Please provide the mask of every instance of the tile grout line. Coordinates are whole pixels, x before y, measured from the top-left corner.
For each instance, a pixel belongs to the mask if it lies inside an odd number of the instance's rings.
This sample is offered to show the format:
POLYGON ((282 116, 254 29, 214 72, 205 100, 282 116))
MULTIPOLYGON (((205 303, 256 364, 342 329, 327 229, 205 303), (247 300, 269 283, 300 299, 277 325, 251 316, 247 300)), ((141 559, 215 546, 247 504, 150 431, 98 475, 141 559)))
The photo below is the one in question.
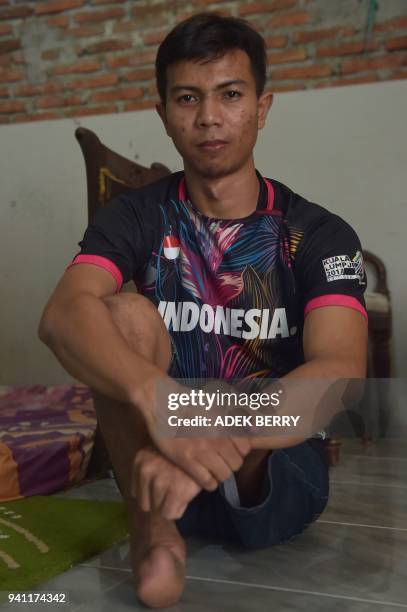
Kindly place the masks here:
POLYGON ((245 586, 255 588, 260 588, 268 590, 275 590, 285 592, 290 592, 308 595, 315 595, 325 597, 372 604, 387 605, 407 609, 407 604, 402 604, 395 602, 391 602, 355 597, 336 594, 326 593, 315 591, 309 591, 301 589, 297 589, 252 583, 242 582, 223 579, 215 579, 186 575, 187 579, 233 585, 240 586, 245 586))
POLYGON ((378 525, 362 524, 346 522, 332 521, 319 519, 315 522, 317 523, 334 524, 339 525, 350 526, 370 528, 379 529, 384 529, 396 531, 407 531, 407 528, 391 527, 378 525))
POLYGON ((388 456, 372 455, 351 454, 345 455, 344 453, 343 458, 344 459, 355 459, 353 458, 363 459, 367 458, 384 460, 401 461, 407 461, 407 457, 388 456))
MULTIPOLYGON (((100 593, 100 595, 104 595, 111 590, 117 587, 127 581, 127 577, 115 584, 109 587, 100 593)), ((84 603, 80 604, 76 607, 71 611, 74 612, 80 612, 80 610, 85 610, 87 609, 83 606, 87 606, 89 602, 84 603)), ((124 570, 126 571, 130 571, 131 573, 131 570, 124 570)), ((89 566, 87 567, 91 567, 93 566, 89 566)), ((110 569, 115 569, 113 568, 112 568, 110 569)))
MULTIPOLYGON (((255 583, 252 583, 222 579, 216 579, 189 575, 185 575, 187 579, 201 581, 210 582, 240 586, 245 586, 253 588, 262 588, 268 590, 275 590, 285 592, 289 592, 333 598, 381 605, 386 605, 403 608, 407 608, 407 604, 402 604, 395 602, 391 602, 355 597, 336 594, 326 593, 315 591, 310 591, 285 587, 280 587, 255 583)), ((108 566, 92 566, 82 564, 81 567, 90 567, 98 569, 116 570, 128 573, 131 573, 131 570, 126 568, 116 568, 108 566)), ((119 583, 121 584, 126 580, 126 579, 119 583)))
POLYGON ((392 484, 372 482, 345 481, 330 479, 331 484, 347 485, 358 486, 375 486, 406 490, 407 486, 403 485, 392 484))
POLYGON ((131 569, 129 568, 124 568, 116 567, 101 565, 94 565, 83 563, 81 563, 77 566, 90 568, 95 569, 103 569, 117 571, 129 573, 131 573, 131 569))

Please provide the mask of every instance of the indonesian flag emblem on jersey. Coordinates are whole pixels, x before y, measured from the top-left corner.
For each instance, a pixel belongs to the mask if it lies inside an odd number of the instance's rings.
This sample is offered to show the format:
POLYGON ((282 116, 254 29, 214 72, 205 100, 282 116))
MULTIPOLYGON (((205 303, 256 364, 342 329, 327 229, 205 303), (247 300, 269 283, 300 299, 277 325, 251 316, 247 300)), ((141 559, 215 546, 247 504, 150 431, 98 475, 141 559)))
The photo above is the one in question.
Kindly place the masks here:
POLYGON ((167 259, 171 260, 175 259, 179 256, 180 250, 180 242, 178 238, 171 234, 164 237, 163 246, 164 254, 167 259))

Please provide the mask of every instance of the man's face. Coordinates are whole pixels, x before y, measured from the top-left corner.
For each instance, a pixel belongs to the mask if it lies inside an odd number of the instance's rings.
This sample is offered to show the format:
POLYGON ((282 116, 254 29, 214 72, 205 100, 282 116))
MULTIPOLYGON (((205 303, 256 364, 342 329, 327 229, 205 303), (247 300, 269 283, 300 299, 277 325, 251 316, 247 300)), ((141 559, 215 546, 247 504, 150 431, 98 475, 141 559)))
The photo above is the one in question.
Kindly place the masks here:
POLYGON ((169 66, 167 73, 167 98, 166 105, 158 104, 157 108, 167 132, 184 161, 184 167, 196 175, 208 178, 219 178, 236 172, 253 162, 252 151, 256 141, 258 130, 263 127, 267 113, 272 101, 272 94, 266 93, 257 99, 256 86, 248 55, 240 49, 226 52, 221 58, 208 62, 183 60, 169 66))

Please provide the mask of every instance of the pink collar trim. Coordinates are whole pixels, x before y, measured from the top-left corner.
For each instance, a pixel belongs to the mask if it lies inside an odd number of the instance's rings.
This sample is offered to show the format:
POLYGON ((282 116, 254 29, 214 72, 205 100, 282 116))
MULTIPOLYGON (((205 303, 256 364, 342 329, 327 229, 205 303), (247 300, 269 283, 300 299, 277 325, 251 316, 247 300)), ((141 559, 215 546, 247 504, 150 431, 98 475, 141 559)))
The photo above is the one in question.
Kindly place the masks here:
MULTIPOLYGON (((274 189, 272 183, 267 179, 263 179, 266 185, 268 197, 267 198, 267 204, 266 211, 271 212, 274 207, 274 189)), ((185 178, 186 177, 182 176, 178 188, 178 199, 181 201, 186 201, 187 198, 186 193, 186 187, 185 178)))

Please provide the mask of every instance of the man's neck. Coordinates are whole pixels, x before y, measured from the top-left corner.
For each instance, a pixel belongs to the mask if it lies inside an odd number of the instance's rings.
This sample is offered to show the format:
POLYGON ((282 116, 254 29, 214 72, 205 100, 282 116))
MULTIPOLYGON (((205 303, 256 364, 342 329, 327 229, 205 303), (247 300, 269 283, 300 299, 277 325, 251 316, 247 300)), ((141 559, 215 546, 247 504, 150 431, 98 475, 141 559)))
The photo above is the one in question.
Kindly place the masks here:
POLYGON ((215 179, 198 176, 186 168, 185 173, 186 188, 189 198, 195 207, 205 216, 222 219, 237 219, 247 217, 256 210, 259 194, 259 183, 254 166, 230 175, 215 179))

